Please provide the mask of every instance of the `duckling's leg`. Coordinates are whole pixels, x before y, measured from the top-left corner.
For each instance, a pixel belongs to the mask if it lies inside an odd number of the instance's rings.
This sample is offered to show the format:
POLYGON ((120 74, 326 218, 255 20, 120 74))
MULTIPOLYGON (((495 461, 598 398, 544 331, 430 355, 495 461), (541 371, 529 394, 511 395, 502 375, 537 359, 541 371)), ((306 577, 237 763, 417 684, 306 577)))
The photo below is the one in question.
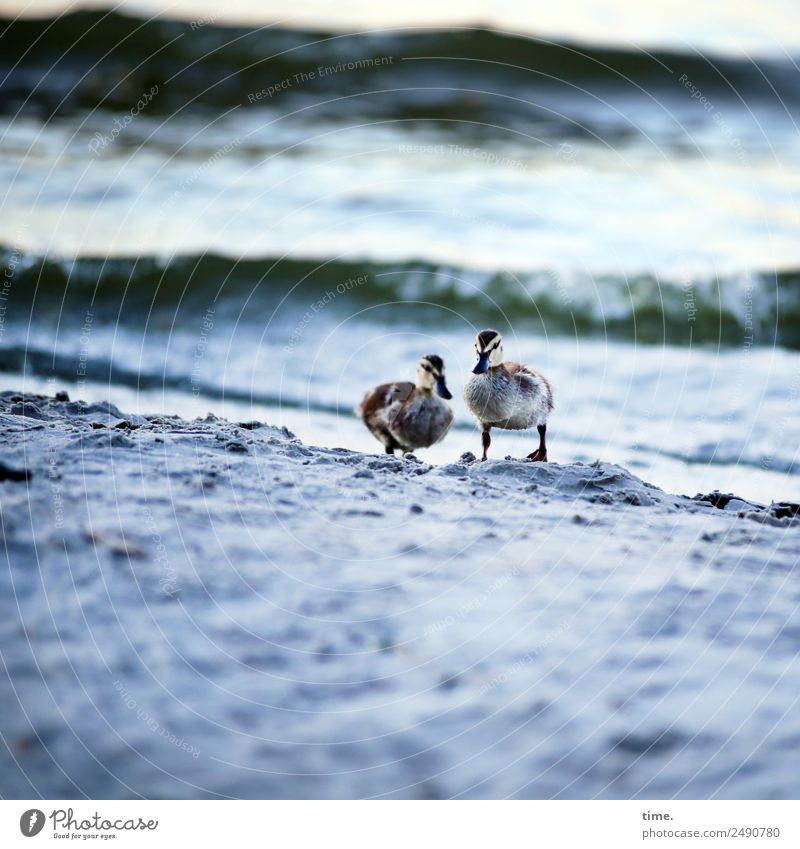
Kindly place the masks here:
POLYGON ((547 462, 547 452, 545 439, 546 433, 546 425, 538 425, 537 429, 540 436, 540 443, 538 449, 526 456, 531 461, 547 462))
POLYGON ((482 442, 483 452, 482 461, 487 461, 487 453, 491 443, 490 429, 488 428, 482 432, 482 442))
POLYGON ((389 430, 383 431, 381 440, 384 445, 386 454, 393 455, 396 448, 400 447, 389 430))
POLYGON ((396 449, 401 447, 390 435, 385 444, 385 450, 386 454, 394 454, 396 449))

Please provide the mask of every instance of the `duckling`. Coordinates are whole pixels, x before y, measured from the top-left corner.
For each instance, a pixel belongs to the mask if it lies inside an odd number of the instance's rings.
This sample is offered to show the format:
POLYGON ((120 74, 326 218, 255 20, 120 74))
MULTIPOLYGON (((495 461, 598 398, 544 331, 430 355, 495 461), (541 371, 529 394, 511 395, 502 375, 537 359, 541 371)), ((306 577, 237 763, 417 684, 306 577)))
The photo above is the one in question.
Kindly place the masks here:
POLYGON ((477 334, 475 345, 477 360, 464 390, 464 399, 468 408, 477 419, 482 431, 483 462, 487 459, 487 454, 491 441, 490 431, 492 427, 513 430, 524 430, 536 425, 540 438, 539 447, 526 457, 530 461, 547 462, 546 435, 547 419, 553 408, 553 395, 550 383, 541 373, 520 363, 504 362, 501 333, 493 329, 486 329, 477 334))
POLYGON ((421 358, 418 364, 416 385, 410 382, 383 383, 367 393, 356 411, 372 434, 385 446, 385 452, 392 455, 397 447, 405 453, 417 448, 428 447, 444 438, 452 423, 453 413, 449 405, 433 394, 433 388, 443 400, 452 398, 445 381, 445 369, 443 360, 437 355, 429 355, 421 358))

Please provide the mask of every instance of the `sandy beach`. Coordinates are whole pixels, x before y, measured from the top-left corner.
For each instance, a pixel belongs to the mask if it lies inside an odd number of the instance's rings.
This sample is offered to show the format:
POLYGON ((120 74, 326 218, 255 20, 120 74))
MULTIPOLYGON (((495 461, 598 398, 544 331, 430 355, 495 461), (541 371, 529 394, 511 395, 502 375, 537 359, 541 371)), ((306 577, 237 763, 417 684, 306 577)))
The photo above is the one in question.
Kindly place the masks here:
POLYGON ((5 649, 0 767, 3 797, 498 798, 792 798, 800 791, 796 770, 785 754, 800 736, 797 702, 800 523, 797 504, 760 505, 728 495, 669 494, 610 463, 535 464, 499 457, 482 464, 467 455, 442 464, 305 445, 288 431, 264 423, 127 415, 110 404, 0 393, 4 448, 0 465, 0 503, 3 539, 2 641, 5 649))

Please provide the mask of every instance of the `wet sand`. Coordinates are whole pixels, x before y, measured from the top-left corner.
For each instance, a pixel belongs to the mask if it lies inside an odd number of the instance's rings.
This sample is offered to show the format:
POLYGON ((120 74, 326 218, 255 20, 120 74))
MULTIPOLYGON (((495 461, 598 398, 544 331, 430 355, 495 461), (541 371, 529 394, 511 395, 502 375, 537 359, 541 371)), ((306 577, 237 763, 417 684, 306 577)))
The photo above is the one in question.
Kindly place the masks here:
POLYGON ((800 517, 796 505, 761 505, 717 493, 696 497, 668 494, 610 463, 534 464, 506 458, 476 464, 469 455, 447 465, 305 445, 286 430, 256 422, 128 416, 113 406, 0 393, 2 558, 2 695, 0 793, 7 797, 297 797, 778 798, 800 794, 791 752, 800 734, 798 699, 800 517))

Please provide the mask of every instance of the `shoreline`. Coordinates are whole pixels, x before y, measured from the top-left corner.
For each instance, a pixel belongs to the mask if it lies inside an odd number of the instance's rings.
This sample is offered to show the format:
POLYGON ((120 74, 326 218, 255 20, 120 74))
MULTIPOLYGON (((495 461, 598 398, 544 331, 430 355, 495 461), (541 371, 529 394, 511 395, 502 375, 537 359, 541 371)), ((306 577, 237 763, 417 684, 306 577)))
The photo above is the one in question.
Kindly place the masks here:
POLYGON ((304 445, 288 431, 257 422, 125 415, 112 405, 2 392, 0 422, 4 433, 0 501, 4 542, 3 645, 10 677, 1 686, 9 709, 1 728, 10 748, 0 755, 0 790, 4 797, 150 797, 645 798, 789 798, 795 781, 785 751, 800 728, 797 712, 775 719, 796 702, 797 639, 795 574, 800 553, 800 507, 790 504, 760 505, 728 494, 671 495, 610 463, 543 464, 497 459, 432 466, 419 460, 304 445))

